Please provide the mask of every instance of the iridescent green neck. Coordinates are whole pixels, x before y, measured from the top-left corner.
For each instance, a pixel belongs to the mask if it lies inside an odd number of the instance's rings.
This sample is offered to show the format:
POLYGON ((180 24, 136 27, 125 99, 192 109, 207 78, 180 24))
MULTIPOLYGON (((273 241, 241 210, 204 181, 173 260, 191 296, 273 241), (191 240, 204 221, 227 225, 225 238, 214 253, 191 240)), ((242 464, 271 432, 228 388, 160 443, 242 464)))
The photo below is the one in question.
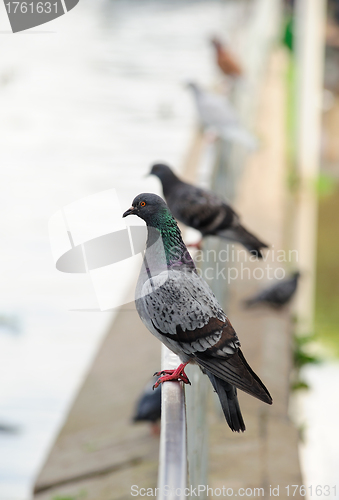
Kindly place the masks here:
POLYGON ((147 249, 149 250, 153 247, 153 258, 163 259, 163 255, 165 254, 166 264, 169 267, 184 265, 188 265, 191 267, 195 267, 192 259, 182 239, 180 230, 175 219, 170 212, 167 207, 162 207, 157 213, 152 215, 147 222, 148 230, 147 249), (161 239, 161 245, 154 244, 159 237, 159 232, 161 239))

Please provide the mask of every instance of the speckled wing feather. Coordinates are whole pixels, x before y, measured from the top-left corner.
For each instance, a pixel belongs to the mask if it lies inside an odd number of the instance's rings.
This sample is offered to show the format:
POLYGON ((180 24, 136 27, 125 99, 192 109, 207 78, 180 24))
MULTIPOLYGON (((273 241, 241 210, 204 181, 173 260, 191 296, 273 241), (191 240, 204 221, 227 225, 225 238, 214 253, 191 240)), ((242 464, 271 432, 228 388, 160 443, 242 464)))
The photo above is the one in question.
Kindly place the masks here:
POLYGON ((142 298, 144 301, 147 312, 155 327, 160 330, 163 334, 177 335, 177 328, 179 325, 183 332, 187 330, 194 330, 202 328, 213 318, 224 322, 227 318, 206 282, 201 279, 195 271, 171 269, 167 272, 165 271, 145 281, 141 291, 142 298))
POLYGON ((183 352, 191 358, 198 352, 209 351, 211 355, 219 350, 221 355, 233 354, 240 345, 236 335, 220 305, 205 281, 201 279, 195 271, 186 270, 169 270, 164 281, 165 272, 146 280, 141 291, 141 300, 143 304, 143 315, 148 327, 166 344, 170 344, 170 348, 179 354, 183 352))

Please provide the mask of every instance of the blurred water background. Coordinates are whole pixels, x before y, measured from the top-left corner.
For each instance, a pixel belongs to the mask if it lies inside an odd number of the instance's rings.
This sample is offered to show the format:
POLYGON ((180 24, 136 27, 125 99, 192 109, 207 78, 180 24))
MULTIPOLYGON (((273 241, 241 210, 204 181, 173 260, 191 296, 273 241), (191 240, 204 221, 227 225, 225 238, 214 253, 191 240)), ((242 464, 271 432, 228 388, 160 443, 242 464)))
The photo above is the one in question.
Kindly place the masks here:
MULTIPOLYGON (((1 236, 0 283, 1 291, 0 314, 3 318, 0 339, 0 500, 28 500, 34 479, 96 352, 113 318, 115 313, 71 312, 74 308, 98 308, 89 276, 61 274, 55 269, 48 236, 48 220, 57 210, 74 201, 110 188, 116 188, 123 211, 129 207, 134 195, 144 191, 160 192, 157 179, 144 177, 153 161, 163 159, 175 166, 182 165, 195 125, 195 113, 190 95, 183 85, 190 79, 210 86, 217 74, 208 40, 214 33, 222 33, 234 42, 235 50, 242 37, 234 29, 250 14, 251 2, 212 0, 191 1, 185 0, 158 1, 136 0, 81 0, 76 9, 47 25, 11 36, 5 15, 1 16, 0 101, 1 236), (1 432, 1 424, 11 427, 11 432, 1 432)), ((324 406, 317 403, 323 380, 329 376, 326 370, 315 367, 308 375, 315 390, 307 395, 307 417, 309 429, 316 429, 324 406)), ((305 479, 313 480, 319 445, 311 440, 304 448, 305 479)), ((334 482, 336 477, 325 464, 326 480, 334 482)), ((125 294, 130 283, 119 283, 119 293, 125 294)), ((337 365, 329 367, 333 377, 339 378, 337 365)), ((325 475, 318 478, 324 485, 325 475)))

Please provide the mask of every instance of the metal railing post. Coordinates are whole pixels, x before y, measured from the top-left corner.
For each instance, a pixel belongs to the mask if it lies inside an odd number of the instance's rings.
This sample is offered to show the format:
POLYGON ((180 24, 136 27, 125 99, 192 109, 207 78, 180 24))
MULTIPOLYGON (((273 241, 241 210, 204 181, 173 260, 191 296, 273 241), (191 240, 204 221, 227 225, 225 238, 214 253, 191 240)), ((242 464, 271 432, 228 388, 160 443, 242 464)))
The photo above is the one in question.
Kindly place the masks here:
MULTIPOLYGON (((184 491, 187 486, 187 446, 186 423, 185 398, 184 390, 182 382, 167 382, 162 385, 162 403, 161 426, 159 461, 158 490, 158 500, 188 499, 184 491)), ((173 353, 163 345, 162 348, 162 369, 174 369, 178 367, 180 363, 180 358, 173 353)))

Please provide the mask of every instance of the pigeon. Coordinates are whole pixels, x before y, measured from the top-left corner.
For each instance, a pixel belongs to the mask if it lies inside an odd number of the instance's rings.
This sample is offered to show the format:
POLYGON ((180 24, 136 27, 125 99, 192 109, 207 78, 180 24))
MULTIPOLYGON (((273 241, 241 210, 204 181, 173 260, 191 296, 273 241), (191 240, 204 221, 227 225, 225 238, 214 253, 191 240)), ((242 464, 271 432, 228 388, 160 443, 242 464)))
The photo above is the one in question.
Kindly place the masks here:
POLYGON ((202 129, 206 131, 212 130, 220 137, 230 141, 242 144, 249 150, 255 150, 258 146, 258 141, 240 122, 237 112, 226 97, 222 97, 218 95, 204 91, 196 83, 189 83, 188 86, 193 92, 202 129))
POLYGON ((0 314, 0 330, 1 332, 5 331, 8 333, 12 333, 16 334, 20 332, 20 322, 18 316, 13 314, 0 314))
POLYGON ((180 358, 181 364, 174 370, 164 370, 156 374, 160 377, 154 387, 168 381, 175 380, 190 383, 185 372, 185 366, 189 363, 196 363, 209 378, 219 398, 227 422, 232 431, 241 432, 245 431, 245 426, 241 412, 237 395, 237 388, 268 404, 272 404, 272 399, 266 387, 249 366, 242 353, 237 335, 230 322, 207 283, 200 277, 193 261, 183 241, 179 227, 164 200, 155 194, 144 193, 135 197, 130 208, 122 216, 135 215, 144 220, 147 226, 147 238, 145 255, 136 288, 135 303, 139 316, 149 331, 180 358))
POLYGON ((235 58, 225 46, 221 42, 218 38, 214 37, 211 42, 215 49, 216 55, 216 60, 217 64, 222 72, 228 76, 235 77, 242 76, 243 72, 241 67, 235 58))
POLYGON ((158 177, 162 184, 164 196, 169 207, 172 213, 177 220, 201 232, 202 236, 216 236, 240 243, 252 254, 262 258, 261 248, 269 247, 248 231, 240 224, 239 217, 231 207, 215 194, 207 190, 193 186, 180 180, 167 164, 154 164, 151 169, 150 174, 158 177))
POLYGON ((0 422, 0 434, 2 433, 15 434, 19 432, 19 428, 17 426, 10 424, 0 422))
POLYGON ((152 425, 152 433, 158 433, 158 422, 161 417, 161 384, 155 389, 153 391, 153 387, 156 380, 153 376, 153 378, 146 386, 143 392, 139 398, 136 405, 135 411, 133 417, 133 422, 150 422, 152 425))
POLYGON ((244 301, 244 303, 247 307, 251 307, 257 304, 265 304, 275 308, 281 308, 289 302, 292 298, 296 291, 298 283, 298 280, 300 276, 300 272, 295 272, 291 277, 286 280, 280 281, 272 286, 260 292, 256 295, 244 301))

